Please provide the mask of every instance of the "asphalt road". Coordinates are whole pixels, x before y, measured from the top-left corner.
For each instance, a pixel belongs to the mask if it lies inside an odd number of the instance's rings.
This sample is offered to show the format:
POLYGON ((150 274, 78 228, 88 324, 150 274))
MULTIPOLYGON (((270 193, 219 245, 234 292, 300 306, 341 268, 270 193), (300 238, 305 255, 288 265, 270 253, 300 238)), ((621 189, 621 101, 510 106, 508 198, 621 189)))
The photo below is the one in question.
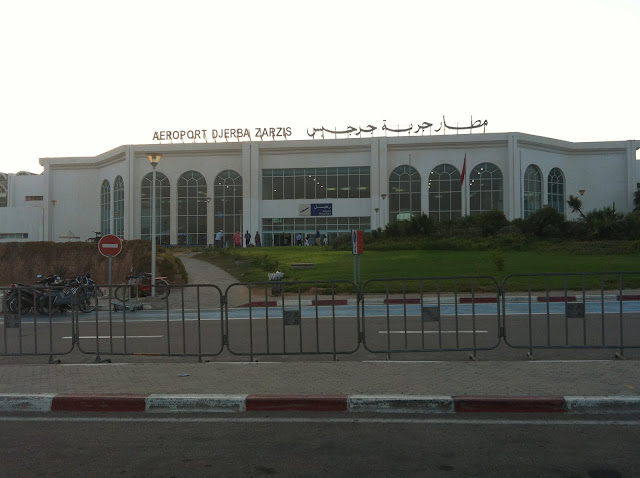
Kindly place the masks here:
MULTIPOLYGON (((365 360, 389 356, 398 359, 411 360, 468 358, 469 354, 480 353, 492 360, 509 360, 521 358, 533 346, 534 354, 549 358, 609 358, 619 351, 622 342, 628 347, 640 346, 640 311, 587 311, 586 318, 566 318, 564 314, 547 312, 555 309, 543 304, 521 311, 522 305, 504 315, 504 325, 497 312, 496 305, 485 304, 495 311, 488 315, 483 308, 460 307, 455 310, 441 309, 439 320, 422 320, 419 308, 378 306, 365 309, 365 316, 358 318, 355 307, 304 307, 298 315, 294 307, 284 308, 291 325, 284 320, 282 308, 262 307, 230 310, 226 340, 219 310, 146 310, 123 314, 103 312, 79 315, 78 330, 79 350, 97 355, 124 354, 139 354, 209 356, 225 355, 247 357, 305 355, 306 359, 323 353, 323 359, 333 355, 365 360), (500 338, 502 324, 506 338, 500 338), (591 346, 602 350, 586 350, 591 346), (430 358, 424 354, 438 355, 430 358)), ((0 354, 38 353, 59 355, 71 351, 74 332, 71 320, 68 316, 24 317, 19 328, 0 328, 0 354)), ((624 356, 639 357, 640 349, 627 348, 624 356)))
POLYGON ((499 476, 597 478, 635 477, 640 466, 640 421, 632 415, 595 417, 547 415, 472 414, 468 417, 436 416, 360 416, 353 418, 338 414, 286 414, 146 416, 131 414, 60 414, 55 415, 0 416, 0 460, 4 477, 104 477, 293 476, 364 476, 494 477, 499 476))

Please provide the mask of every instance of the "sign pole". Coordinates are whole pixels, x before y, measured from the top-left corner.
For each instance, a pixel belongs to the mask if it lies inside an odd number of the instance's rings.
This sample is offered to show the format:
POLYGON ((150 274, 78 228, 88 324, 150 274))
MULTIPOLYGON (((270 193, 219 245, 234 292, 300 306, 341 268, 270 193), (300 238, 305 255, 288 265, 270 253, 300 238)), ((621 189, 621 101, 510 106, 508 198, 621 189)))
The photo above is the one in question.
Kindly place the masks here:
POLYGON ((111 289, 112 281, 112 261, 113 257, 109 255, 108 260, 108 282, 109 290, 111 289))

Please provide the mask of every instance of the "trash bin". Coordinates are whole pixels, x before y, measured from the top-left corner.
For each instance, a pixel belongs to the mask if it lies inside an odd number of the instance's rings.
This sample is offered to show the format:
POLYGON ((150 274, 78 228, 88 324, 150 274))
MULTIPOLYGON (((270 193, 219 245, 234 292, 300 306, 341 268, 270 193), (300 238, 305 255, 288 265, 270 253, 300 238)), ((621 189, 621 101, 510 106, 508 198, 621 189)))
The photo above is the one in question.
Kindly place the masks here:
POLYGON ((268 273, 268 277, 272 284, 272 292, 271 292, 273 296, 280 296, 282 293, 282 285, 281 280, 284 275, 285 274, 281 272, 277 271, 274 273, 268 273))

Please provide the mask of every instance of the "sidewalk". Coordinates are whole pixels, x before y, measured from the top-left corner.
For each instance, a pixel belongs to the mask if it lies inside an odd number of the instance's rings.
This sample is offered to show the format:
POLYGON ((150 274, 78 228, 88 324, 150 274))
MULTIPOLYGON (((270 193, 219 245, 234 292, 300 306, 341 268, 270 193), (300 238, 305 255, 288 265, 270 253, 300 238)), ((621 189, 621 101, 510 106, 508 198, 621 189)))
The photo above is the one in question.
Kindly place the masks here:
POLYGON ((359 403, 358 411, 380 412, 385 411, 420 413, 450 411, 460 402, 472 400, 477 411, 485 411, 493 404, 502 404, 496 411, 532 411, 531 406, 542 405, 541 411, 561 411, 618 412, 640 412, 640 368, 636 361, 522 362, 379 362, 240 362, 67 365, 0 365, 0 411, 54 410, 51 400, 65 401, 64 410, 106 411, 114 407, 120 411, 134 402, 137 411, 146 411, 149 400, 162 411, 246 411, 249 401, 259 398, 263 406, 287 410, 308 410, 304 404, 312 400, 311 410, 323 410, 322 406, 332 403, 359 403))

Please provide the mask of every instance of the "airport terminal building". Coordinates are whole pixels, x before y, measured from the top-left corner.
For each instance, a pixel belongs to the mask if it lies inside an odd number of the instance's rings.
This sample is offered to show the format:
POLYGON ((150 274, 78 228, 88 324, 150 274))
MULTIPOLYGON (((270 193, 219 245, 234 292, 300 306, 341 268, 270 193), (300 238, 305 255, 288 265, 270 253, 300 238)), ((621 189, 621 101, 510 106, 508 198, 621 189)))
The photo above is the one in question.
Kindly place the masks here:
POLYGON ((580 196, 586 211, 613 205, 620 213, 633 210, 633 194, 640 186, 640 162, 636 158, 640 140, 576 143, 519 133, 468 134, 291 140, 242 140, 136 145, 121 146, 94 157, 42 158, 43 174, 0 174, 0 241, 85 241, 109 233, 128 239, 150 239, 152 170, 146 154, 158 153, 163 156, 156 169, 156 206, 158 243, 176 245, 213 245, 215 233, 222 230, 228 245, 235 231, 255 233, 259 230, 263 245, 291 245, 298 233, 315 237, 317 231, 330 239, 352 229, 371 230, 422 212, 441 221, 496 209, 503 211, 508 219, 525 218, 544 206, 553 207, 571 218, 566 202, 570 195, 580 196))

